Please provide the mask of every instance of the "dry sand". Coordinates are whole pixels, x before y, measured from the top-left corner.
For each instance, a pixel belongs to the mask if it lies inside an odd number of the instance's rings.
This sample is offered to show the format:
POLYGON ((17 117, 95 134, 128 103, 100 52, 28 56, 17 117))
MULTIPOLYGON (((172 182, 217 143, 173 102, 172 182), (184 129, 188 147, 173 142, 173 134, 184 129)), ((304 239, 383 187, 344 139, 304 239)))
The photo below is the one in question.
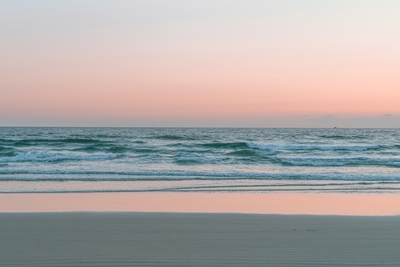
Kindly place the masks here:
POLYGON ((400 216, 375 217, 351 216, 269 215, 234 214, 166 213, 97 213, 84 212, 80 213, 0 213, 0 266, 400 266, 400 216))

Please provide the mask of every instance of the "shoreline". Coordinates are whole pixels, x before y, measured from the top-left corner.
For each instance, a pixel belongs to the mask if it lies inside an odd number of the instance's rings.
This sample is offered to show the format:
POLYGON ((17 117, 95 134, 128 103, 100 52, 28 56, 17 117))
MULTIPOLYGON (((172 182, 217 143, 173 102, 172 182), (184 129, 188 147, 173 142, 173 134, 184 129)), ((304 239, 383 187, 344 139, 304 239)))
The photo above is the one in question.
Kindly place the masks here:
POLYGON ((369 216, 393 216, 400 215, 400 205, 393 205, 400 202, 400 194, 320 193, 217 193, 147 192, 145 193, 22 193, 14 193, 0 194, 0 213, 9 212, 21 213, 40 212, 146 212, 199 213, 240 213, 247 214, 326 215, 369 216))

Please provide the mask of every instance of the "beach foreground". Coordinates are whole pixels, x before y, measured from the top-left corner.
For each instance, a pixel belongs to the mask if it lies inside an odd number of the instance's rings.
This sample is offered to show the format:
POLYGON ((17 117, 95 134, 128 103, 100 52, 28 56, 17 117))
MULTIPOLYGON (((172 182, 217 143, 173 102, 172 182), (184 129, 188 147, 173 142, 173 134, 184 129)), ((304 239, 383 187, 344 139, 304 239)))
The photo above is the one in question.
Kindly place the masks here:
POLYGON ((0 213, 0 266, 7 266, 400 266, 400 216, 382 216, 378 217, 358 216, 284 215, 196 213, 162 213, 73 212, 69 213, 0 213))

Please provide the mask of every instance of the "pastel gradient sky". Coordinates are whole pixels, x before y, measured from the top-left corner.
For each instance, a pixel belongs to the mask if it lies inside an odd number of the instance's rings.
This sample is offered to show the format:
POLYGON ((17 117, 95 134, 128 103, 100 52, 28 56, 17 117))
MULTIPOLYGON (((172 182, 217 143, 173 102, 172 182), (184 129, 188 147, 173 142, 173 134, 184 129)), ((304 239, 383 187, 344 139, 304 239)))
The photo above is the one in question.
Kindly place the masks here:
POLYGON ((400 0, 347 0, 327 1, 321 0, 231 1, 178 1, 174 0, 96 1, 75 0, 62 1, 2 0, 0 4, 0 125, 5 126, 234 126, 257 127, 400 127, 400 0))

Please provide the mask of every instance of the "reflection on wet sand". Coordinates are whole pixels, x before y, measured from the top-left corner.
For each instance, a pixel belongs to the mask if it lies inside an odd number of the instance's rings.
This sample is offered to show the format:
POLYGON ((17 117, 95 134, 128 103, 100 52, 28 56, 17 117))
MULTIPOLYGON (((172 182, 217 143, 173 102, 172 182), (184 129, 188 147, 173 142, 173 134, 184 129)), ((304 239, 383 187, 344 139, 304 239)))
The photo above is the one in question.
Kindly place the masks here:
POLYGON ((190 193, 96 193, 34 194, 0 194, 0 212, 55 212, 78 211, 147 212, 191 212, 234 213, 283 214, 343 215, 400 215, 400 194, 362 194, 282 193, 190 193))

